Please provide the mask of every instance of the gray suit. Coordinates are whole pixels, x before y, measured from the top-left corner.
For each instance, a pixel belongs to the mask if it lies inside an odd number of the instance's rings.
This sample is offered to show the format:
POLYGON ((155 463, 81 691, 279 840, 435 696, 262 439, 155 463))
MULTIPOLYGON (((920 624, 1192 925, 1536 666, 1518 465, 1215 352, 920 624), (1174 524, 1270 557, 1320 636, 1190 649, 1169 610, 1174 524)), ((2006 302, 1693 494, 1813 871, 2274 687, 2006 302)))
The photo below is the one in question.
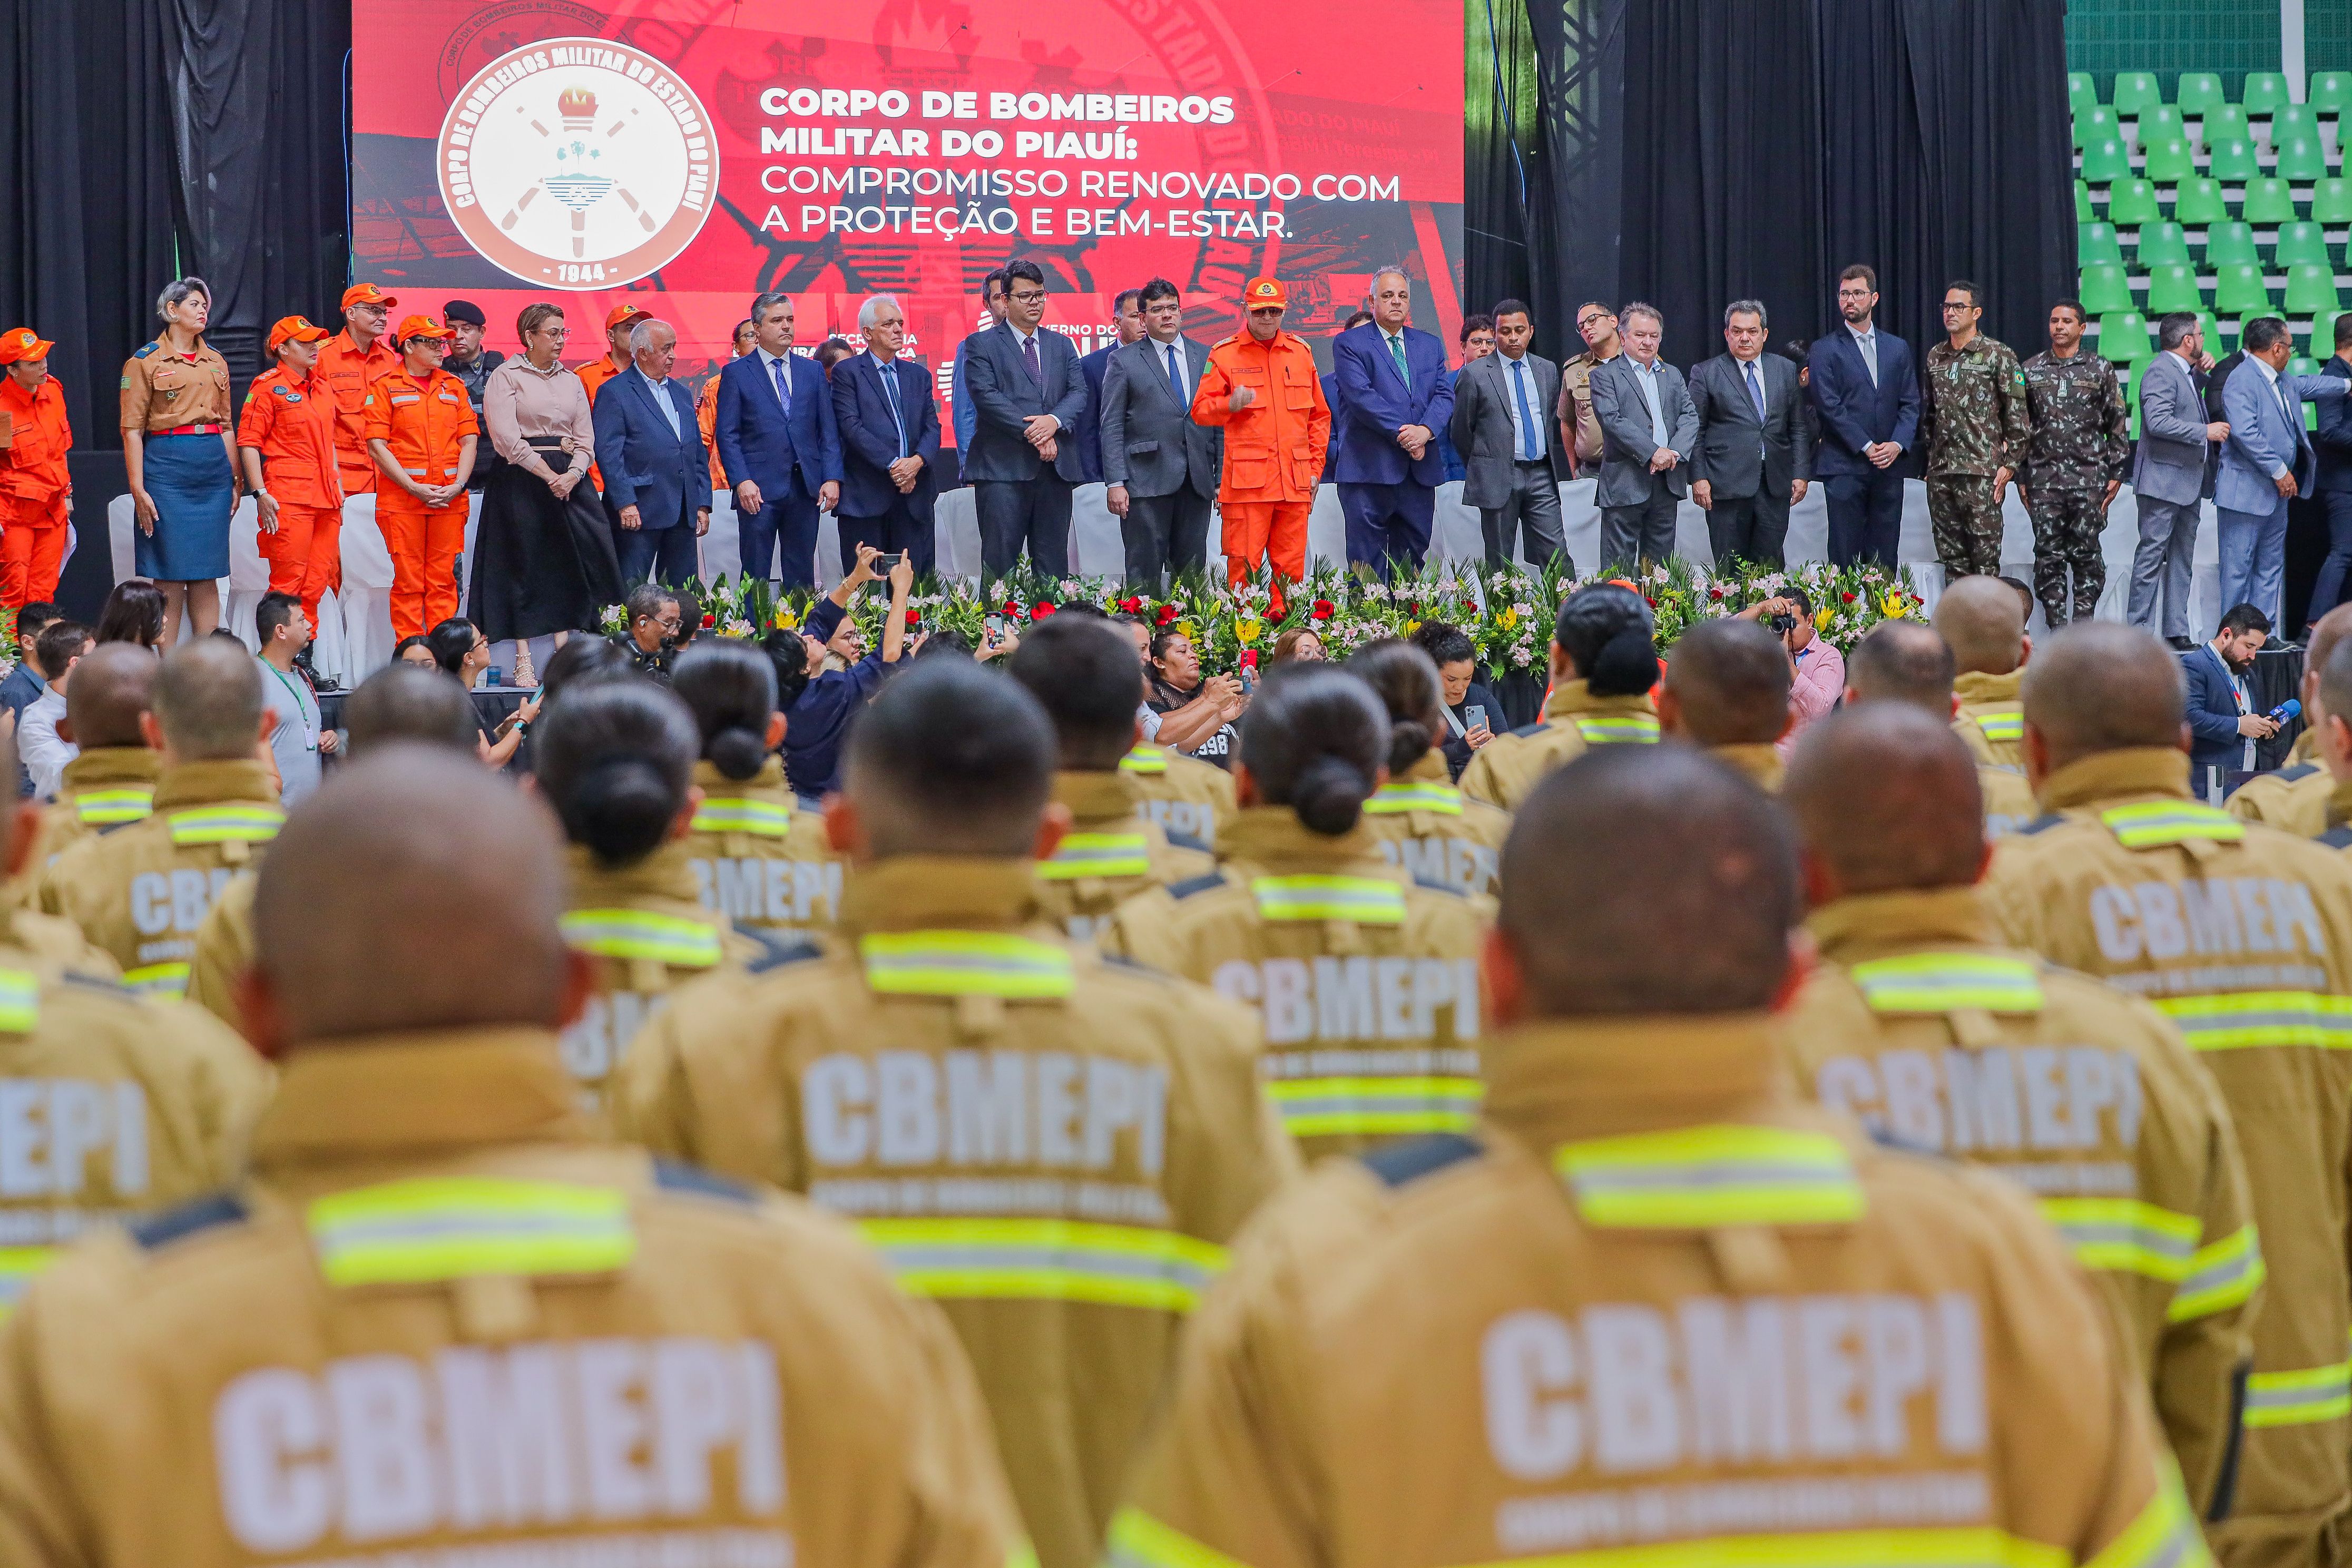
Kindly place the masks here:
POLYGON ((1517 536, 1524 525, 1527 558, 1537 566, 1566 552, 1558 486, 1574 478, 1571 454, 1563 449, 1551 414, 1559 395, 1559 375, 1555 363, 1529 353, 1515 363, 1497 352, 1465 365, 1457 375, 1449 434, 1466 470, 1462 500, 1480 511, 1487 568, 1499 571, 1509 565, 1517 536), (1537 457, 1522 457, 1522 434, 1513 418, 1520 401, 1514 379, 1524 381, 1526 437, 1532 439, 1537 457))
POLYGON ((1759 419, 1743 363, 1727 353, 1695 365, 1689 379, 1690 395, 1698 417, 1699 436, 1690 464, 1692 482, 1707 481, 1712 494, 1707 527, 1717 566, 1735 557, 1771 567, 1781 567, 1793 482, 1811 476, 1811 442, 1796 365, 1780 354, 1761 353, 1753 367, 1764 397, 1764 413, 1759 419))
POLYGON ((1602 511, 1601 567, 1633 566, 1642 560, 1662 563, 1675 554, 1676 504, 1687 492, 1687 470, 1697 436, 1697 416, 1681 373, 1661 359, 1655 363, 1658 411, 1665 439, 1658 440, 1641 373, 1630 354, 1621 354, 1592 370, 1590 385, 1594 413, 1603 435, 1603 453, 1595 498, 1602 511), (1649 460, 1660 445, 1672 449, 1681 460, 1661 474, 1649 471, 1649 460))
POLYGON ((1206 567, 1208 519, 1220 480, 1223 430, 1193 423, 1190 416, 1190 395, 1197 391, 1208 360, 1205 349, 1189 339, 1177 340, 1186 394, 1181 400, 1168 375, 1163 346, 1148 337, 1113 351, 1107 363, 1101 395, 1103 473, 1107 484, 1127 488, 1129 511, 1121 521, 1127 586, 1158 595, 1168 572, 1206 567))
POLYGON ((2206 405, 2189 366, 2178 353, 2160 352, 2141 373, 2141 429, 2131 479, 2138 511, 2138 535, 2130 576, 2127 620, 2141 626, 2152 625, 2159 580, 2165 594, 2160 633, 2167 637, 2187 637, 2192 560, 2208 454, 2206 405))

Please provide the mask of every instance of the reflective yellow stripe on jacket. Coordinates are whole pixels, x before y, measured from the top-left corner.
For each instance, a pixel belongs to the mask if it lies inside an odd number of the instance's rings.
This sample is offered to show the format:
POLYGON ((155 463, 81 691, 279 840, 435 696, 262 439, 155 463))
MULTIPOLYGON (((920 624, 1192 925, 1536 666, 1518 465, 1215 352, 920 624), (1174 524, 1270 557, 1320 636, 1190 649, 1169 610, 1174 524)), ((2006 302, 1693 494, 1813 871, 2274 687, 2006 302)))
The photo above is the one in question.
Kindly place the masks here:
POLYGON ((867 933, 858 942, 868 986, 880 994, 943 996, 982 994, 1010 1000, 1066 998, 1075 992, 1074 964, 1067 950, 1047 942, 1007 933, 950 930, 867 933))
POLYGON ((124 971, 122 978, 126 986, 142 995, 171 997, 184 994, 190 981, 191 963, 184 961, 173 961, 129 968, 124 971))
POLYGON ((1265 1089, 1293 1137, 1350 1135, 1391 1136, 1468 1130, 1475 1121, 1483 1098, 1483 1084, 1476 1079, 1435 1076, 1359 1077, 1274 1079, 1265 1089))
POLYGON ((716 927, 690 918, 625 909, 592 909, 565 912, 558 922, 566 942, 576 951, 615 959, 647 959, 679 968, 710 968, 719 963, 724 951, 716 927))
POLYGON ((12 1313, 33 1279, 54 1258, 57 1248, 46 1247, 0 1247, 0 1321, 12 1313))
POLYGON ((0 1032, 20 1034, 30 1033, 38 1022, 39 977, 32 973, 11 969, 0 969, 0 1032))
POLYGON ((2178 1024, 2191 1048, 2202 1051, 2266 1047, 2352 1048, 2352 998, 2300 991, 2273 991, 2151 998, 2154 1005, 2178 1024))
POLYGON ((1261 917, 1271 921, 1349 921, 1359 924, 1402 925, 1407 912, 1403 887, 1387 879, 1304 874, 1254 879, 1250 886, 1261 917))
POLYGON ((2255 1227, 2250 1223, 2230 1236, 2195 1252, 2168 1309, 2168 1321, 2180 1322, 2244 1304, 2267 1278, 2255 1227))
POLYGON ((2352 1414, 2352 1359, 2314 1368, 2254 1373, 2249 1377, 2242 1420, 2247 1429, 2312 1424, 2337 1419, 2352 1414))
POLYGON ((169 819, 172 842, 176 846, 266 842, 276 837, 287 816, 278 806, 260 803, 226 802, 171 813, 169 819))
POLYGON ((95 789, 79 792, 73 797, 78 820, 94 826, 115 826, 142 820, 151 815, 154 790, 151 784, 95 789))
POLYGON ((1991 954, 1930 952, 1909 954, 1856 963, 1848 972, 1874 1012, 1901 1014, 1934 1014, 1971 1008, 1998 1013, 2037 1013, 2044 1006, 2039 968, 2033 962, 1991 954))
POLYGON ((698 808, 690 825, 693 831, 712 833, 735 832, 782 839, 790 836, 793 813, 792 806, 770 801, 738 797, 706 797, 698 808))
POLYGON ((2202 1227, 2199 1219, 2132 1198, 2043 1198, 2038 1205, 2086 1268, 2134 1273, 2167 1282, 2185 1280, 2193 1268, 2202 1227))
POLYGON ((1418 810, 1455 816, 1463 814, 1461 792, 1449 785, 1425 781, 1383 783, 1361 809, 1369 816, 1401 815, 1418 810))
POLYGON ((903 1290, 932 1298, 1054 1300, 1190 1313, 1211 1279, 1225 1266, 1225 1251, 1217 1246, 1172 1231, 1061 1219, 1061 1218, 866 1219, 858 1222, 859 1230, 887 1261, 903 1290))
POLYGON ((1139 745, 1123 756, 1118 765, 1119 772, 1139 774, 1163 774, 1169 770, 1165 751, 1155 745, 1139 745))
POLYGON ((1066 836, 1051 858, 1039 863, 1036 874, 1048 880, 1071 880, 1087 878, 1147 877, 1150 872, 1148 837, 1140 833, 1073 833, 1066 836))
POLYGON ((1618 743, 1654 743, 1661 738, 1659 720, 1651 713, 1631 713, 1617 715, 1577 715, 1570 721, 1588 746, 1618 743))
POLYGON ((1984 713, 1973 716, 1972 721, 1989 742, 2011 743, 2021 742, 2023 726, 2021 710, 1984 713))
POLYGON ((1570 1184, 1583 1219, 1595 1226, 1636 1228, 1707 1228, 1748 1225, 1848 1224, 1864 1212, 1864 1194, 1844 1146, 1827 1133, 1761 1126, 1716 1125, 1629 1135, 1564 1144, 1554 1152, 1554 1167, 1570 1184))
POLYGON ((2244 837, 2244 824, 2223 810, 2188 801, 2158 800, 2124 805, 2101 812, 2101 820, 2126 848, 2135 850, 2190 841, 2239 842, 2244 837))
POLYGON ((420 1177, 336 1193, 311 1202, 306 1216, 326 1279, 338 1287, 420 1283, 485 1275, 534 1276, 613 1272, 627 1265, 635 1256, 635 1239, 625 1194, 614 1189, 548 1182, 485 1177, 420 1177))

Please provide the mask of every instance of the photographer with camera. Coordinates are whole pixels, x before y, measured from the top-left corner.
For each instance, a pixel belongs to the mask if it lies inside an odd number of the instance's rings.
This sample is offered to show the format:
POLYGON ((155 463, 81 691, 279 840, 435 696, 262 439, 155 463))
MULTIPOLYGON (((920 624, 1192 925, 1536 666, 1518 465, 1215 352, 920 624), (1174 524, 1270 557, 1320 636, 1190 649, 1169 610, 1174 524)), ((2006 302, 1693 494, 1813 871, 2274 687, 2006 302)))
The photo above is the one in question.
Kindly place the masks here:
POLYGON ((1811 601, 1802 586, 1790 582, 1776 595, 1737 613, 1736 619, 1758 620, 1780 637, 1790 657, 1792 675, 1790 700, 1791 728, 1780 742, 1784 752, 1806 726, 1832 710, 1845 689, 1844 658, 1839 651, 1817 635, 1811 601))
POLYGON ((852 570, 813 610, 799 630, 770 630, 761 643, 776 668, 779 706, 789 722, 782 751, 787 777, 798 795, 818 797, 835 788, 840 756, 852 721, 899 661, 905 647, 906 609, 915 571, 904 553, 884 558, 871 544, 859 543, 852 570), (888 561, 889 610, 884 620, 880 647, 840 672, 824 669, 826 647, 845 619, 849 600, 861 585, 877 579, 877 564, 888 561))

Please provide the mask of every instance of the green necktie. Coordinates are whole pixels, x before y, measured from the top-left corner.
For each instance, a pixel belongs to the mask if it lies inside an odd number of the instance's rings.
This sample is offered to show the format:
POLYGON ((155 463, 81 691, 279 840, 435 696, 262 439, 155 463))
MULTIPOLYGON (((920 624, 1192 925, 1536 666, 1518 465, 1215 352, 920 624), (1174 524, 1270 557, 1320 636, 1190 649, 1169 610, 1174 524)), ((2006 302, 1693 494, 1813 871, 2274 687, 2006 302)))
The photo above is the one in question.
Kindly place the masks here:
POLYGON ((1409 390, 1411 380, 1405 352, 1400 335, 1387 335, 1387 340, 1401 377, 1409 390))

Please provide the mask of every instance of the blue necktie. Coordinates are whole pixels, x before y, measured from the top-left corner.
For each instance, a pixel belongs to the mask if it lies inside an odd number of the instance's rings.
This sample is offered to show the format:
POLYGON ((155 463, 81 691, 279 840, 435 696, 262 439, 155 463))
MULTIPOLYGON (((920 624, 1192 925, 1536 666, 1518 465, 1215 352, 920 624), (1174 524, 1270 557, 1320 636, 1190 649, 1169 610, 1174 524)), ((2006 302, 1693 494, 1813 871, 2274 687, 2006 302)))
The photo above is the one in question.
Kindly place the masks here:
POLYGON ((902 458, 908 456, 906 426, 900 404, 895 362, 884 364, 877 362, 877 368, 886 394, 886 398, 890 404, 898 439, 898 456, 902 458))
POLYGON ((1179 361, 1179 352, 1176 344, 1171 343, 1165 346, 1165 366, 1171 391, 1180 407, 1187 405, 1187 397, 1179 361))
POLYGON ((1526 386, 1526 366, 1524 357, 1513 361, 1513 384, 1522 434, 1522 460, 1533 461, 1539 456, 1535 448, 1537 426, 1533 419, 1526 386))
POLYGON ((789 377, 784 358, 779 357, 771 362, 773 377, 781 406, 785 416, 789 421, 791 407, 791 396, 789 389, 789 377))
POLYGON ((1746 378, 1759 423, 1759 453, 1764 448, 1760 429, 1766 419, 1765 402, 1754 362, 1750 361, 1744 365, 1746 378))

